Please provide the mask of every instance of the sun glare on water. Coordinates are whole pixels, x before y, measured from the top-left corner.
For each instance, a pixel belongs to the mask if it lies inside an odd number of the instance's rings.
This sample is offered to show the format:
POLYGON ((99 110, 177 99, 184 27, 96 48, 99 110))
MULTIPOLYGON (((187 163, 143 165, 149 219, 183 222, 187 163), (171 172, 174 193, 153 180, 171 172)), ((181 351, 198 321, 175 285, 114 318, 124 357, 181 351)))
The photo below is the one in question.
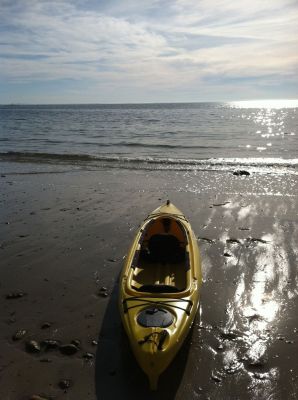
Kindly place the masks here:
POLYGON ((288 100, 290 99, 280 99, 278 100, 258 100, 240 101, 230 102, 229 105, 233 107, 240 108, 258 108, 275 109, 290 108, 294 108, 298 107, 298 99, 288 100))

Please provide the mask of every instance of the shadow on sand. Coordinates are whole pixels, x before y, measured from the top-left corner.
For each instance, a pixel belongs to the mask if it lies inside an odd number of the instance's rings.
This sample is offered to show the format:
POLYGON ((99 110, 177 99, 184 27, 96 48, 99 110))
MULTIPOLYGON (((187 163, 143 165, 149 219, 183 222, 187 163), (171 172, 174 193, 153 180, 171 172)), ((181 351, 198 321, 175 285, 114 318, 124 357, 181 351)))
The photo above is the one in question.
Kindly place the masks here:
POLYGON ((128 339, 123 328, 118 308, 118 283, 114 288, 107 306, 98 340, 98 347, 96 355, 95 375, 96 397, 99 400, 129 399, 156 400, 160 399, 167 400, 174 399, 182 379, 190 347, 192 334, 192 329, 182 348, 168 369, 164 372, 160 378, 157 392, 150 391, 148 381, 146 376, 138 365, 130 349, 128 339))

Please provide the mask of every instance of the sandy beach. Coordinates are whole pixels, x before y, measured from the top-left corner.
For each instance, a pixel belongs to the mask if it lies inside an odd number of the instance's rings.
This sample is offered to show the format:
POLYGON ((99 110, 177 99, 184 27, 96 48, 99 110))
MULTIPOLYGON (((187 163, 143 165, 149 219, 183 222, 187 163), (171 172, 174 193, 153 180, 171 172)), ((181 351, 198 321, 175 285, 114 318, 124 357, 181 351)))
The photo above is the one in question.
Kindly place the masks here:
POLYGON ((106 169, 93 171, 71 169, 58 172, 46 170, 32 174, 28 165, 10 163, 8 170, 3 162, 0 180, 1 328, 0 383, 0 399, 8 400, 45 399, 98 400, 121 399, 271 399, 296 399, 298 395, 298 293, 297 256, 298 252, 297 175, 274 175, 253 173, 249 176, 234 176, 231 172, 209 171, 151 171, 106 169), (117 306, 118 278, 124 258, 137 227, 148 214, 168 198, 187 215, 196 234, 201 252, 204 278, 200 310, 188 340, 170 368, 161 376, 158 392, 151 393, 145 376, 134 359, 122 328, 117 306))

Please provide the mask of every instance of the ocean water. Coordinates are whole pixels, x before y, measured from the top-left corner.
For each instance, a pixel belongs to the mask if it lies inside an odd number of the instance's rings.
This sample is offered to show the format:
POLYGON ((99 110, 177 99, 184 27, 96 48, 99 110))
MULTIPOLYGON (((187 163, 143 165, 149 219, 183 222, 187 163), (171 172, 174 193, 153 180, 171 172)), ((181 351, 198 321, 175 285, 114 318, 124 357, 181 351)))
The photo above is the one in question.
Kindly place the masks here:
POLYGON ((84 167, 104 167, 150 169, 175 169, 179 170, 200 169, 232 169, 237 167, 260 168, 264 171, 272 170, 296 174, 298 167, 298 102, 268 104, 248 102, 230 103, 195 103, 119 105, 19 105, 0 106, 0 160, 6 162, 14 161, 50 164, 71 164, 84 167))

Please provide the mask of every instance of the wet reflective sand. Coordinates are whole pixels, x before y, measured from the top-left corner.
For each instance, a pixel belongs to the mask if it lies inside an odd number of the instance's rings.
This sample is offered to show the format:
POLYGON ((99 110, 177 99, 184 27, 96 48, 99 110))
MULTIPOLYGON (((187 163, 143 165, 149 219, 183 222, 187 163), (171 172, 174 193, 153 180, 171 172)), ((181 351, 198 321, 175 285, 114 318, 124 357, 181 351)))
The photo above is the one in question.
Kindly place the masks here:
POLYGON ((4 399, 26 399, 35 393, 62 399, 296 399, 298 395, 298 290, 297 257, 298 253, 297 176, 254 173, 249 176, 234 176, 228 172, 169 172, 165 175, 160 171, 141 172, 124 170, 116 173, 107 171, 81 171, 57 174, 7 174, 1 177, 1 288, 1 376, 0 397, 4 399), (168 198, 186 213, 198 238, 202 258, 204 279, 200 311, 189 337, 178 357, 160 379, 159 391, 149 393, 146 379, 133 358, 122 330, 117 308, 117 280, 125 255, 138 225, 150 211, 168 198), (66 357, 55 351, 27 354, 24 343, 30 339, 40 341, 47 338, 56 339, 64 343, 80 339, 80 349, 74 356, 66 357), (60 379, 71 379, 72 385, 65 394, 57 385, 60 379), (27 329, 26 338, 16 342, 11 338, 18 329, 27 329), (18 299, 6 299, 7 294, 21 289, 26 295, 18 299), (106 287, 109 297, 98 296, 101 287, 106 287), (41 328, 45 320, 52 324, 47 330, 41 328), (94 358, 86 359, 86 352, 94 354, 94 358))

